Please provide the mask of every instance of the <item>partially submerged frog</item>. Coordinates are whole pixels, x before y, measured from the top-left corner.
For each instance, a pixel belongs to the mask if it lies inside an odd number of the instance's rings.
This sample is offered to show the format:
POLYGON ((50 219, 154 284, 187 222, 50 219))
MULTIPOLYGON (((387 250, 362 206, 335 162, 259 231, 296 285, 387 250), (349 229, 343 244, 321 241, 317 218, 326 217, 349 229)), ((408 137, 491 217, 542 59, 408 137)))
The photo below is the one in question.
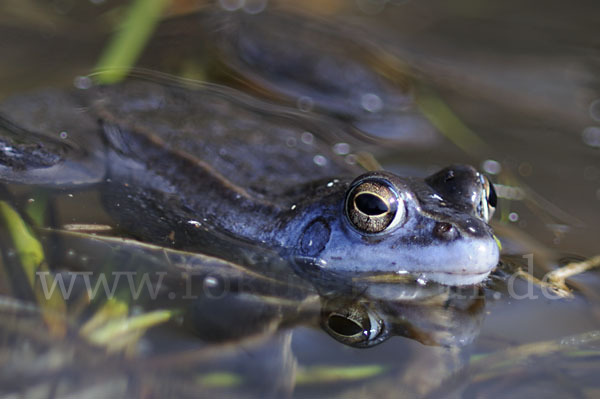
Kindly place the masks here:
POLYGON ((223 235, 274 249, 296 265, 331 272, 352 273, 373 272, 410 273, 442 284, 463 285, 481 282, 498 263, 499 250, 488 222, 497 203, 492 184, 471 166, 451 166, 425 179, 400 177, 385 171, 366 172, 351 160, 343 126, 331 120, 305 116, 261 102, 227 88, 208 86, 195 88, 132 79, 122 84, 74 92, 50 91, 15 98, 0 105, 0 177, 3 181, 61 187, 102 184, 103 202, 122 230, 139 240, 182 249, 210 252, 211 237, 223 235))

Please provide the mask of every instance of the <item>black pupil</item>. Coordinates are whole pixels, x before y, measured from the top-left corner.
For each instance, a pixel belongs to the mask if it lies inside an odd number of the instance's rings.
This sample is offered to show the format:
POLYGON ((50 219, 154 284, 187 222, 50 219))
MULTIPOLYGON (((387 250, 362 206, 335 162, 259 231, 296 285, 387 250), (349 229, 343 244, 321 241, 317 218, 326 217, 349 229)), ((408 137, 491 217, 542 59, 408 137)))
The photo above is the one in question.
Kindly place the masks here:
POLYGON ((363 193, 356 196, 354 201, 358 210, 367 215, 371 216, 380 215, 387 212, 389 210, 387 204, 379 197, 375 195, 371 194, 363 193))
POLYGON ((489 187, 488 202, 491 206, 495 208, 497 204, 497 195, 494 187, 492 183, 490 181, 489 183, 489 187))
POLYGON ((364 330, 359 324, 354 321, 344 317, 337 315, 333 315, 329 317, 328 323, 329 327, 338 334, 350 337, 363 332, 364 330))

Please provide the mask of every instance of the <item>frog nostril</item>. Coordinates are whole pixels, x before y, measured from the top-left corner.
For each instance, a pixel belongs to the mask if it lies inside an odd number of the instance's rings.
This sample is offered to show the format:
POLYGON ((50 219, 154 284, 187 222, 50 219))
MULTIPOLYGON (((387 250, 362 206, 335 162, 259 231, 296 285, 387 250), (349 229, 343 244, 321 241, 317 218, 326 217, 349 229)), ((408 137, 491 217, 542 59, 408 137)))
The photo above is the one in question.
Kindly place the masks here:
POLYGON ((456 228, 452 224, 444 222, 437 222, 433 230, 435 236, 441 239, 450 241, 457 237, 458 233, 456 228))

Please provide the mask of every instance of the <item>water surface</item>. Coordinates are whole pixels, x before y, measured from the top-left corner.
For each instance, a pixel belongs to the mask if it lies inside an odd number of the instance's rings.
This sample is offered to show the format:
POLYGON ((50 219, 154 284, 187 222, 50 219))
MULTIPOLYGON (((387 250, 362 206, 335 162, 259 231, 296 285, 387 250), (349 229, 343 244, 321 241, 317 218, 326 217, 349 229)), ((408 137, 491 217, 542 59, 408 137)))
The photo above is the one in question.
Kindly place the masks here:
MULTIPOLYGON (((430 102, 410 105, 411 129, 427 129, 426 141, 391 135, 364 145, 388 171, 422 177, 450 163, 470 163, 486 171, 498 185, 501 201, 493 223, 504 248, 501 266, 480 289, 453 290, 448 308, 390 300, 408 294, 397 286, 375 285, 366 293, 368 306, 379 310, 395 328, 388 340, 370 348, 352 348, 333 339, 322 329, 323 314, 340 308, 327 281, 317 284, 295 274, 275 255, 224 240, 224 254, 233 246, 240 254, 236 260, 252 271, 210 258, 118 241, 91 239, 87 234, 35 230, 45 249, 49 270, 80 274, 74 293, 85 291, 84 272, 97 271, 146 272, 151 278, 162 278, 167 288, 152 299, 146 291, 128 304, 127 315, 151 314, 159 321, 163 309, 178 309, 168 322, 158 322, 140 337, 87 325, 107 302, 70 301, 67 334, 46 332, 52 322, 41 317, 19 267, 6 224, 2 228, 2 335, 0 389, 4 397, 16 392, 31 397, 99 396, 188 397, 211 394, 220 397, 288 397, 418 397, 529 397, 594 397, 597 392, 600 279, 596 270, 572 278, 573 299, 558 299, 540 288, 510 277, 517 267, 527 268, 529 259, 538 278, 551 269, 599 254, 600 198, 600 70, 595 2, 525 1, 355 1, 307 2, 307 12, 332 21, 337 34, 351 38, 357 31, 400 61, 417 84, 413 89, 430 102), (460 138, 461 127, 466 125, 482 145, 460 138), (423 113, 442 116, 442 125, 423 113), (184 276, 192 270, 202 272, 190 279, 184 276), (447 109, 460 125, 449 122, 447 109)), ((8 1, 0 7, 0 47, 2 51, 0 98, 46 87, 66 88, 80 85, 100 57, 125 2, 27 1, 8 1)), ((273 87, 252 87, 213 65, 217 56, 199 21, 182 0, 168 7, 169 17, 160 25, 137 64, 140 68, 231 85, 284 106, 305 108, 306 102, 290 104, 287 96, 273 96, 273 87)), ((102 210, 96 189, 53 192, 9 185, 3 199, 24 209, 40 202, 47 206, 43 226, 80 225, 93 222, 115 227, 112 218, 102 210)), ((341 117, 342 111, 324 100, 319 111, 341 117)), ((260 10, 260 2, 247 1, 250 12, 260 10)), ((439 298, 439 292, 419 292, 427 298, 439 298)), ((356 289, 341 296, 356 298, 356 289)), ((126 273, 121 280, 127 290, 126 273)))

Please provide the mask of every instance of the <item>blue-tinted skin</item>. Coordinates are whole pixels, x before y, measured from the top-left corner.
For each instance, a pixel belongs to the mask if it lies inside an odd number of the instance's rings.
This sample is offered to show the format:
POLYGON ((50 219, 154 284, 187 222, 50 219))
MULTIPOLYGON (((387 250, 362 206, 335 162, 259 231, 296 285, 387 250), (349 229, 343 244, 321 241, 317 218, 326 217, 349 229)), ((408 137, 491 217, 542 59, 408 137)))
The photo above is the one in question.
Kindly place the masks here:
POLYGON ((370 172, 355 179, 360 168, 348 165, 321 142, 316 125, 307 119, 272 113, 272 105, 265 105, 228 90, 209 88, 197 91, 146 82, 129 82, 123 85, 72 94, 55 91, 21 97, 0 106, 0 135, 3 151, 0 155, 0 178, 5 181, 63 187, 88 184, 100 184, 105 206, 118 222, 120 229, 141 240, 183 249, 209 251, 222 244, 221 236, 242 240, 275 250, 294 262, 335 272, 382 272, 413 273, 423 278, 450 285, 471 284, 482 281, 498 263, 499 251, 489 225, 488 194, 483 177, 470 166, 450 167, 426 179, 404 178, 385 172, 370 172), (374 181, 388 186, 404 212, 389 227, 376 233, 363 231, 348 218, 347 192, 359 182, 374 181), (329 159, 326 166, 314 165, 315 153, 329 159), (310 127, 315 139, 309 143, 304 137, 310 127), (57 137, 62 130, 69 132, 67 137, 57 137), (42 121, 31 120, 33 114, 42 121))
POLYGON ((456 176, 450 180, 431 178, 427 180, 404 178, 385 172, 368 173, 356 179, 360 181, 375 179, 389 182, 396 190, 405 206, 404 218, 390 230, 374 234, 366 234, 355 227, 347 216, 345 210, 346 193, 351 186, 350 182, 339 182, 330 187, 325 184, 317 196, 321 199, 317 202, 305 201, 289 210, 279 226, 283 234, 275 233, 273 238, 280 246, 289 248, 288 253, 312 262, 317 266, 329 271, 414 273, 422 278, 452 285, 472 284, 482 281, 498 263, 499 250, 491 229, 481 215, 479 207, 486 194, 479 173, 470 166, 454 166, 437 173, 442 176, 451 172, 456 176), (447 200, 449 196, 453 197, 451 202, 447 200))

